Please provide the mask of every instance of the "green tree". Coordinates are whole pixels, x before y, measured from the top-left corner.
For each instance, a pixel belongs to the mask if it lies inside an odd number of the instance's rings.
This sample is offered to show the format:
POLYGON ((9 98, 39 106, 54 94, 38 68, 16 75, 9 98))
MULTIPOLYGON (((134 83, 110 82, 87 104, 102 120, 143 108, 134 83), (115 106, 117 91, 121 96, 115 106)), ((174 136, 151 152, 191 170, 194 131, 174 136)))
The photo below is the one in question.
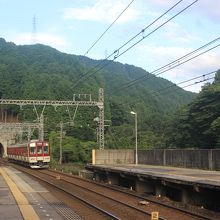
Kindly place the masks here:
POLYGON ((177 118, 175 117, 172 125, 173 129, 173 133, 170 138, 169 143, 170 143, 177 147, 186 147, 209 148, 214 148, 219 147, 219 140, 220 132, 219 134, 220 121, 219 116, 220 118, 220 82, 219 78, 220 70, 216 74, 215 81, 211 84, 206 84, 195 100, 186 108, 179 113, 177 118))

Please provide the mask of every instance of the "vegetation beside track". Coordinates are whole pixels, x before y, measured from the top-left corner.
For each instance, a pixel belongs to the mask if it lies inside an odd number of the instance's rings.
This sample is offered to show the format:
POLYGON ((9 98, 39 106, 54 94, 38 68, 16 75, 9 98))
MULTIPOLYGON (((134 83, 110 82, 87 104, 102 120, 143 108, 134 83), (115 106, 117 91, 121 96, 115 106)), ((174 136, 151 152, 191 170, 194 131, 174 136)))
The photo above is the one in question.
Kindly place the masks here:
POLYGON ((65 173, 77 175, 79 174, 79 171, 83 170, 85 165, 86 164, 78 163, 66 163, 60 164, 56 162, 52 161, 50 164, 50 169, 53 169, 64 172, 65 173))

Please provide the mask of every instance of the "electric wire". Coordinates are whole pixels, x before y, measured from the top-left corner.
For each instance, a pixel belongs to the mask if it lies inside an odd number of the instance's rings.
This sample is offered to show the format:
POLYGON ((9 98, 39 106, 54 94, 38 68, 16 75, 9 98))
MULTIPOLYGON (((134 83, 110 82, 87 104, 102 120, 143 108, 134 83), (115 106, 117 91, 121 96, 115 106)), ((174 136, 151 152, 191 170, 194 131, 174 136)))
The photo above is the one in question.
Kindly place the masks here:
POLYGON ((196 0, 190 4, 186 7, 170 18, 164 22, 152 31, 146 35, 141 37, 143 38, 139 40, 125 50, 121 53, 116 56, 117 59, 119 57, 131 49, 146 38, 147 37, 149 36, 163 26, 176 17, 183 12, 189 8, 199 0, 196 0))
MULTIPOLYGON (((156 19, 149 25, 143 29, 142 30, 142 31, 137 34, 123 45, 117 49, 106 58, 100 62, 92 68, 85 73, 80 75, 80 77, 77 82, 73 85, 73 89, 78 86, 81 81, 86 77, 88 78, 89 77, 94 74, 95 74, 108 65, 122 55, 123 54, 119 54, 119 50, 120 50, 126 45, 142 33, 153 24, 162 17, 179 4, 184 0, 181 0, 178 2, 168 10, 156 19), (114 58, 112 60, 108 60, 113 54, 114 56, 114 58), (97 66, 98 68, 99 66, 104 63, 106 63, 98 69, 96 70, 97 66), (95 72, 91 72, 94 70, 95 70, 95 72)), ((151 34, 153 33, 164 25, 166 24, 177 16, 197 2, 199 0, 195 0, 194 2, 189 5, 173 16, 161 25, 151 32, 151 34)), ((143 37, 141 40, 141 41, 146 38, 149 34, 147 36, 143 36, 143 37)), ((130 47, 130 49, 137 44, 137 42, 133 45, 130 47)), ((128 50, 129 49, 126 49, 126 53, 128 50)), ((123 55, 125 52, 124 50, 123 55)))
POLYGON ((92 45, 86 52, 84 55, 85 56, 90 52, 92 48, 96 45, 105 34, 113 25, 122 15, 130 6, 134 1, 135 0, 132 0, 126 7, 118 16, 108 27, 100 36, 92 45))
MULTIPOLYGON (((116 59, 110 60, 111 61, 107 60, 115 54, 115 58, 117 53, 121 49, 134 39, 142 33, 142 31, 141 31, 137 34, 124 44, 113 52, 107 57, 92 68, 85 73, 80 75, 80 77, 78 81, 73 85, 73 88, 75 88, 81 81, 84 78, 90 73, 90 75, 88 76, 95 74, 115 60, 116 59), (103 66, 94 72, 91 71, 95 70, 98 67, 103 63, 104 63, 107 62, 103 66)), ((181 0, 178 2, 169 9, 164 13, 156 19, 153 22, 143 29, 141 30, 145 30, 151 26, 157 21, 165 15, 175 7, 183 1, 184 0, 181 0)))
MULTIPOLYGON (((191 79, 183 81, 175 85, 175 84, 173 85, 160 90, 159 91, 167 89, 175 86, 178 85, 194 80, 200 78, 214 73, 218 71, 213 71, 211 72, 206 74, 200 75, 202 76, 195 77, 191 79)), ((175 89, 184 88, 186 88, 194 85, 197 84, 210 80, 214 79, 216 77, 212 77, 210 78, 204 79, 197 82, 192 83, 187 85, 183 87, 175 87, 175 89)), ((187 114, 179 114, 175 112, 175 113, 172 114, 179 117, 184 117, 189 115, 187 114)), ((113 134, 112 135, 112 131, 110 135, 110 136, 114 138, 113 143, 115 146, 115 138, 113 134)), ((157 93, 159 92, 157 91, 156 91, 151 94, 155 93, 156 96, 156 92, 157 93)), ((133 108, 129 109, 132 110, 133 110, 133 108)), ((157 94, 157 96, 158 95, 160 94, 157 94)), ((123 103, 122 105, 124 105, 123 103)))
MULTIPOLYGON (((130 40, 122 46, 116 50, 106 58, 103 62, 108 61, 102 66, 94 72, 92 72, 88 71, 84 76, 83 74, 84 79, 86 76, 87 78, 95 74, 114 61, 119 57, 130 50, 131 49, 136 45, 149 36, 157 30, 166 24, 177 16, 190 7, 198 1, 199 0, 196 0, 189 5, 173 16, 165 22, 163 23, 155 29, 145 36, 143 36, 140 40, 136 42, 124 51, 121 53, 119 53, 119 50, 126 45, 127 45, 127 43, 131 41, 131 40, 130 40), (107 60, 113 55, 115 54, 114 58, 111 60, 107 60)), ((171 8, 164 13, 163 16, 176 6, 176 5, 180 3, 182 1, 179 1, 171 8)), ((142 30, 145 30, 151 26, 154 22, 153 22, 144 29, 142 30)), ((132 38, 132 40, 136 37, 141 33, 143 32, 141 30, 136 36, 132 38)), ((79 84, 79 80, 74 86, 74 88, 79 84)), ((98 64, 95 68, 99 66, 98 64)), ((157 18, 155 21, 158 20, 157 18)), ((160 18, 162 17, 161 15, 160 18)))
MULTIPOLYGON (((187 88, 187 87, 197 84, 213 79, 215 78, 213 77, 201 80, 197 82, 195 82, 191 84, 186 85, 182 87, 177 87, 177 86, 185 83, 188 82, 198 79, 202 77, 204 78, 206 76, 213 74, 217 72, 217 70, 211 72, 204 74, 203 74, 199 76, 186 80, 176 84, 173 84, 167 87, 159 89, 159 90, 148 93, 148 95, 153 95, 157 96, 163 93, 160 92, 164 92, 162 91, 167 90, 173 87, 175 87, 175 90, 187 88)), ((118 104, 120 107, 120 105, 123 106, 127 106, 132 104, 136 104, 141 101, 145 98, 146 98, 146 95, 142 95, 144 96, 139 96, 135 101, 131 102, 130 101, 125 103, 122 103, 118 104)))
POLYGON ((138 82, 142 82, 151 78, 155 76, 161 75, 161 74, 166 72, 190 61, 220 46, 220 44, 218 44, 192 57, 191 58, 190 56, 209 46, 214 43, 220 40, 220 37, 219 37, 215 39, 206 44, 187 54, 165 65, 151 72, 146 75, 139 77, 133 80, 128 83, 122 85, 115 89, 113 93, 117 93, 117 92, 130 87, 138 83, 138 82), (189 59, 185 60, 183 59, 187 58, 189 59), (189 56, 190 58, 188 58, 189 56), (150 75, 151 74, 153 75, 150 75))
POLYGON ((144 28, 138 33, 135 36, 130 39, 125 43, 117 49, 110 55, 112 55, 118 52, 119 51, 133 40, 141 34, 143 34, 145 31, 146 30, 150 27, 160 19, 173 9, 184 0, 181 0, 179 1, 166 11, 156 19, 144 28))
POLYGON ((214 79, 216 77, 212 77, 210 78, 204 79, 198 82, 195 82, 191 84, 181 87, 182 89, 185 88, 190 87, 190 86, 198 84, 204 82, 214 79))
MULTIPOLYGON (((205 82, 213 79, 216 77, 209 77, 211 78, 204 79, 198 82, 196 82, 186 85, 182 87, 176 87, 175 86, 174 91, 172 89, 172 92, 178 91, 176 90, 180 89, 184 89, 191 86, 202 83, 203 82, 205 82)), ((137 104, 137 100, 136 98, 135 102, 126 103, 122 103, 118 105, 125 106, 129 106, 130 108, 129 104, 137 104)), ((166 93, 155 93, 157 92, 153 93, 150 95, 158 96, 162 94, 164 95, 166 93)), ((138 97, 138 99, 139 101, 144 100, 142 99, 146 97, 144 96, 140 97, 138 97)), ((165 91, 168 92, 170 91, 165 91)), ((132 107, 131 110, 133 109, 132 107)))
MULTIPOLYGON (((181 82, 176 84, 171 85, 165 88, 163 88, 154 92, 155 93, 157 93, 161 91, 166 90, 170 88, 174 87, 178 85, 184 84, 184 83, 192 81, 198 79, 202 77, 204 78, 206 76, 213 74, 217 72, 217 70, 215 71, 209 72, 209 73, 198 76, 187 80, 181 82)), ((185 86, 183 87, 179 87, 183 89, 184 88, 185 88, 185 86)), ((196 84, 199 82, 195 82, 196 84)))

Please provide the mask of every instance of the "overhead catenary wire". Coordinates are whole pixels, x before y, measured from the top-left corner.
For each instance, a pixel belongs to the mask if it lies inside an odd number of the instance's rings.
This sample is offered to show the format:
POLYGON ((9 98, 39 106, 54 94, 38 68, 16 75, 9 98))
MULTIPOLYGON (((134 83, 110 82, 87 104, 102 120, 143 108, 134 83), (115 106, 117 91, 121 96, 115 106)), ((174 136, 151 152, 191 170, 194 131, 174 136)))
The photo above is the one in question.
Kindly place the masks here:
MULTIPOLYGON (((161 92, 164 92, 166 90, 170 89, 170 88, 175 87, 175 90, 179 89, 183 89, 191 86, 194 85, 210 80, 215 78, 213 77, 205 79, 204 77, 208 76, 217 72, 217 70, 210 72, 187 80, 185 80, 176 84, 173 84, 167 87, 159 89, 159 90, 148 93, 148 95, 152 95, 159 96, 161 94, 165 94, 161 92), (182 87, 176 87, 179 85, 195 80, 200 78, 203 77, 203 80, 198 81, 184 86, 182 87)), ((127 106, 132 104, 136 104, 141 101, 145 98, 146 98, 146 93, 145 95, 137 97, 134 102, 129 102, 117 104, 120 106, 127 106)), ((171 91, 173 90, 169 90, 171 91)))
MULTIPOLYGON (((203 82, 206 82, 215 78, 216 77, 211 77, 206 79, 205 79, 198 82, 195 82, 191 84, 187 85, 183 87, 180 87, 183 89, 194 85, 199 84, 203 82)), ((179 116, 189 116, 185 114, 186 115, 180 114, 182 115, 175 113, 174 114, 174 115, 179 116)))
MULTIPOLYGON (((131 49, 139 43, 144 40, 144 39, 152 34, 160 28, 162 27, 170 21, 186 10, 189 8, 199 0, 196 0, 190 4, 186 7, 184 8, 176 14, 164 22, 152 31, 146 35, 141 37, 143 38, 139 40, 125 50, 116 56, 117 59, 119 57, 131 49)), ((143 32, 144 34, 145 29, 143 32)))
POLYGON ((181 57, 151 72, 143 76, 137 78, 129 82, 118 87, 118 89, 116 88, 113 93, 117 93, 117 92, 130 87, 140 82, 142 82, 151 78, 162 74, 166 72, 175 68, 176 67, 186 63, 208 52, 220 46, 220 44, 218 44, 196 55, 192 57, 191 58, 190 56, 209 46, 214 43, 215 43, 220 40, 220 37, 217 38, 200 47, 181 57), (189 56, 190 58, 188 58, 189 56), (186 59, 187 58, 189 59, 186 59), (187 60, 184 60, 185 59, 187 60), (150 75, 151 74, 153 75, 150 75))
MULTIPOLYGON (((189 84, 182 87, 174 87, 174 91, 178 90, 179 89, 184 89, 191 86, 195 85, 211 80, 212 80, 216 77, 209 77, 211 78, 204 79, 200 81, 189 84)), ((133 104, 137 104, 137 100, 136 98, 135 102, 131 103, 124 103, 118 104, 122 106, 126 106, 131 107, 128 105, 133 104)), ((162 94, 163 96, 165 93, 158 92, 156 93, 157 92, 150 94, 153 95, 158 96, 162 94)), ((138 97, 139 102, 140 101, 143 100, 146 96, 141 96, 143 97, 138 97)), ((132 107, 131 110, 133 109, 132 107)), ((167 90, 166 92, 168 92, 167 90)), ((173 93, 173 90, 172 91, 173 93)))
POLYGON ((203 77, 211 74, 212 74, 218 71, 213 71, 213 72, 206 74, 184 81, 177 84, 172 85, 174 86, 167 87, 158 91, 156 91, 151 94, 156 95, 163 94, 160 92, 168 89, 174 87, 174 90, 180 89, 184 89, 193 85, 199 84, 200 83, 205 82, 209 80, 211 80, 215 78, 213 75, 213 77, 205 78, 203 77), (203 78, 203 79, 199 81, 194 82, 181 87, 178 87, 176 86, 187 82, 193 81, 193 80, 201 78, 202 76, 203 78))
MULTIPOLYGON (((73 89, 74 88, 80 83, 83 78, 87 77, 90 72, 90 76, 91 75, 96 73, 102 69, 106 66, 110 64, 110 63, 115 60, 109 60, 111 61, 107 60, 114 55, 116 55, 118 51, 134 39, 141 33, 143 32, 141 31, 133 37, 120 47, 113 52, 107 57, 92 68, 88 71, 85 73, 80 75, 80 77, 77 82, 73 85, 73 89), (97 70, 95 69, 98 67, 104 63, 105 63, 102 67, 97 70), (91 72, 94 70, 95 70, 95 72, 91 72)), ((165 15, 175 7, 183 1, 184 0, 181 0, 178 2, 164 13, 152 22, 146 27, 143 29, 146 30, 148 28, 161 18, 165 15)))
POLYGON ((169 12, 182 2, 184 0, 181 0, 179 1, 166 11, 152 22, 144 28, 138 33, 134 36, 121 46, 112 53, 111 56, 117 53, 118 52, 124 47, 137 37, 145 32, 145 30, 146 30, 150 27, 160 19, 163 17, 169 12))
POLYGON ((108 27, 98 38, 86 52, 84 55, 85 56, 90 52, 93 47, 97 44, 106 33, 114 24, 122 15, 130 6, 134 1, 135 0, 132 0, 125 8, 117 17, 108 27))
POLYGON ((216 77, 209 77, 211 78, 204 79, 200 81, 196 82, 193 83, 185 86, 181 87, 183 89, 191 86, 194 85, 204 82, 214 79, 216 77))
MULTIPOLYGON (((218 70, 214 71, 204 74, 201 75, 187 80, 181 82, 177 84, 174 84, 172 85, 153 92, 147 94, 158 96, 162 94, 162 95, 166 94, 161 92, 168 89, 174 87, 174 91, 179 89, 183 89, 194 85, 199 84, 203 82, 206 82, 215 78, 215 77, 204 78, 206 76, 213 74, 217 72, 217 71, 218 70), (182 87, 177 87, 177 85, 178 85, 195 80, 196 79, 203 77, 204 79, 199 81, 198 81, 191 83, 182 87)), ((137 104, 139 99, 139 101, 140 101, 147 97, 146 96, 146 95, 139 97, 134 101, 136 102, 122 103, 118 104, 118 106, 124 106, 131 107, 130 104, 137 104)), ((180 116, 188 116, 186 115, 177 115, 180 116)), ((169 90, 171 91, 170 92, 173 92, 173 90, 169 90)), ((132 107, 130 110, 131 110, 134 108, 132 107)), ((169 92, 169 91, 165 91, 168 92, 169 92)))
MULTIPOLYGON (((202 76, 195 77, 191 79, 183 81, 177 84, 175 84, 171 86, 167 87, 163 89, 160 90, 163 90, 168 89, 177 85, 185 83, 199 78, 212 74, 218 71, 213 71, 211 72, 206 74, 200 75, 202 76)), ((208 78, 201 80, 197 82, 192 83, 182 87, 175 87, 175 89, 184 88, 186 88, 194 85, 197 84, 211 80, 215 78, 216 77, 211 77, 209 78, 208 78)), ((175 112, 171 114, 176 116, 174 117, 178 116, 179 117, 188 117, 188 114, 180 114, 176 112, 175 112)), ((113 142, 115 146, 115 138, 114 136, 111 132, 111 137, 113 137, 113 139, 114 137, 113 142)), ((157 92, 158 94, 158 91, 155 91, 155 93, 157 92)), ((129 109, 131 110, 134 108, 129 109)), ((120 104, 123 105, 125 104, 120 104)))
MULTIPOLYGON (((88 78, 89 77, 94 74, 95 74, 101 70, 115 60, 120 56, 123 54, 120 54, 119 55, 119 50, 123 49, 122 48, 133 40, 142 33, 148 28, 165 15, 175 7, 183 1, 181 0, 178 2, 168 10, 156 19, 149 25, 143 29, 137 34, 124 44, 120 47, 117 49, 106 58, 100 62, 92 68, 85 73, 81 74, 79 79, 77 81, 73 86, 73 88, 77 87, 82 80, 86 77, 88 78), (112 60, 108 60, 109 58, 113 56, 114 54, 114 58, 112 60), (95 69, 100 66, 102 66, 98 69, 95 69), (102 65, 103 64, 105 65, 102 65), (92 72, 93 71, 95 72, 92 72)), ((190 7, 198 1, 199 0, 195 0, 195 1, 187 6, 179 12, 173 16, 161 25, 152 31, 151 30, 151 34, 166 24, 184 11, 190 7)), ((141 41, 146 38, 149 34, 146 36, 142 36, 145 37, 141 39, 141 41)), ((133 44, 130 49, 134 46, 133 44)), ((126 53, 128 50, 129 49, 126 49, 126 53)), ((136 41, 135 46, 137 43, 136 41)), ((138 44, 140 42, 139 40, 138 44)), ((122 53, 124 54, 125 52, 122 53)))
MULTIPOLYGON (((196 77, 186 80, 176 84, 173 84, 169 86, 156 91, 153 93, 158 93, 158 92, 166 90, 170 88, 175 87, 178 85, 179 85, 192 81, 200 78, 203 77, 203 78, 209 75, 213 74, 217 72, 217 70, 210 72, 196 77)), ((185 88, 185 86, 183 87, 179 87, 183 89, 184 88, 185 88)), ((186 86, 187 88, 188 86, 189 85, 186 86)), ((197 81, 196 83, 198 83, 197 81)))
MULTIPOLYGON (((187 88, 188 87, 196 85, 201 83, 206 82, 210 80, 212 80, 216 77, 211 77, 204 79, 187 85, 186 85, 182 87, 176 87, 175 86, 174 91, 180 88, 183 89, 187 88)), ((188 116, 186 115, 179 115, 175 113, 174 112, 175 115, 182 116, 188 116)), ((153 94, 158 96, 160 94, 153 94)))

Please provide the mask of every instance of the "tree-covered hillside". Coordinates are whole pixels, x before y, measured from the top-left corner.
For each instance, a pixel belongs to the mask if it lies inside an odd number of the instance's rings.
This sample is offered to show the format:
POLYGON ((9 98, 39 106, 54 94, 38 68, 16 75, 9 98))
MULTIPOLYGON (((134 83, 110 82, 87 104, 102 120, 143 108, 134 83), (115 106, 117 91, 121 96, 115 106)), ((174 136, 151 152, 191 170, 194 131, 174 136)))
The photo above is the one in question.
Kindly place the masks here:
POLYGON ((170 132, 167 136, 169 137, 168 145, 183 148, 203 148, 207 149, 212 148, 220 148, 220 70, 216 74, 214 82, 210 84, 205 85, 200 93, 196 99, 191 103, 176 114, 176 117, 174 117, 171 128, 170 127, 170 132))
MULTIPOLYGON (((112 62, 101 70, 87 78, 83 79, 77 87, 74 87, 80 77, 89 71, 94 72, 100 67, 95 68, 101 60, 93 60, 86 57, 66 54, 44 45, 32 45, 18 46, 13 43, 9 43, 0 38, 0 99, 38 99, 61 100, 71 100, 74 93, 77 94, 91 93, 93 100, 97 100, 98 88, 103 87, 105 94, 105 118, 111 121, 111 126, 106 128, 106 146, 111 148, 132 147, 134 143, 133 132, 134 119, 130 113, 131 110, 138 112, 139 143, 141 148, 156 147, 165 147, 164 137, 168 119, 170 114, 182 106, 192 101, 196 95, 190 92, 185 91, 181 88, 175 87, 162 93, 157 91, 174 85, 169 81, 152 75, 140 68, 130 65, 112 62), (122 86, 135 79, 147 75, 151 78, 122 90, 122 86)), ((72 146, 83 146, 79 149, 86 149, 80 153, 84 154, 87 148, 86 141, 91 147, 95 140, 95 132, 96 124, 93 119, 98 116, 98 111, 94 108, 79 108, 76 114, 74 127, 65 127, 66 137, 64 141, 67 151, 73 151, 72 146)), ((58 132, 59 128, 58 124, 60 121, 69 122, 68 110, 60 107, 55 110, 51 107, 47 107, 45 113, 46 137, 51 139, 54 145, 58 146, 58 132)), ((21 110, 16 106, 0 106, 12 114, 19 115, 19 119, 23 121, 32 121, 37 119, 32 107, 25 107, 21 110)), ((70 109, 72 116, 75 109, 70 109)))

